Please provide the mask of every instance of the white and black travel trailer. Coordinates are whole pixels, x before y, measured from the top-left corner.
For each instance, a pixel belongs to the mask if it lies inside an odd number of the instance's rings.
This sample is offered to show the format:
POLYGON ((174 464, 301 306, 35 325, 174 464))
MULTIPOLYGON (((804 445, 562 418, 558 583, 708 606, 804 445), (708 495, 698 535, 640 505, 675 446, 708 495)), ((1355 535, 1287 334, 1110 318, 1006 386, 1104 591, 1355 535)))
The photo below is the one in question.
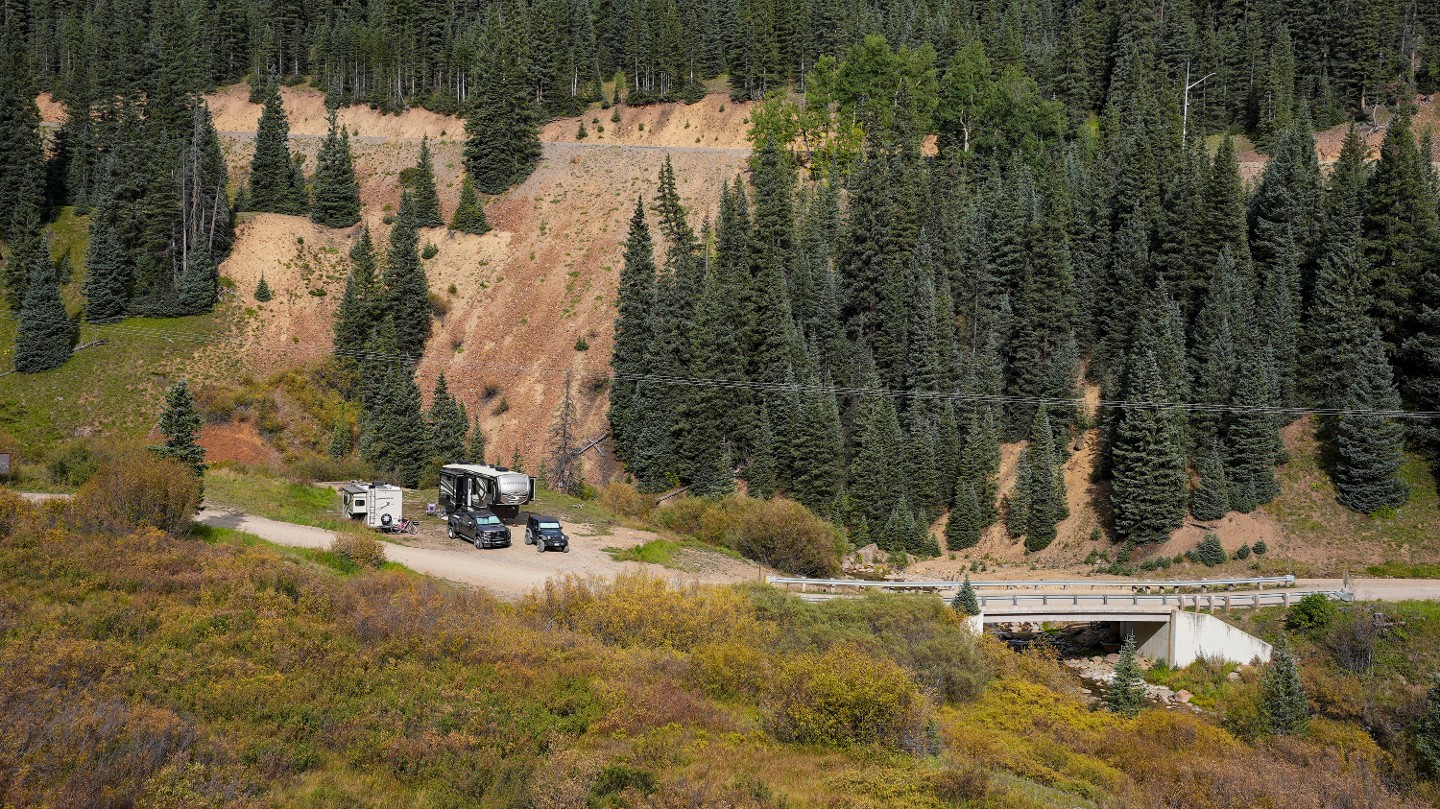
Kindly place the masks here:
POLYGON ((468 464, 452 464, 441 467, 439 479, 439 508, 445 515, 488 508, 503 520, 517 519, 521 507, 534 500, 535 479, 521 472, 513 471, 507 468, 468 464))
POLYGON ((363 519, 368 527, 375 528, 389 527, 402 521, 402 499, 403 493, 400 487, 379 482, 369 483, 354 482, 341 486, 340 491, 341 513, 347 518, 357 520, 363 519))

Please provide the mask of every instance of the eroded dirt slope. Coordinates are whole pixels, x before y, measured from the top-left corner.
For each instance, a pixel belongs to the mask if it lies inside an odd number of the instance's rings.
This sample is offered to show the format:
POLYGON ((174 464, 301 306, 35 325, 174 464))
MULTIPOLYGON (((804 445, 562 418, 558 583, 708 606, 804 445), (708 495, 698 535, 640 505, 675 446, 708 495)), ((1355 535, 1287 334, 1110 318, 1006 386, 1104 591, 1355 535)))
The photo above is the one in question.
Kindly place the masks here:
MULTIPOLYGON (((674 163, 680 193, 696 225, 715 212, 720 184, 744 169, 746 111, 718 95, 697 104, 623 110, 620 125, 597 107, 585 119, 591 134, 578 141, 579 117, 552 122, 543 129, 544 158, 530 178, 486 204, 492 231, 480 237, 438 229, 421 232, 422 244, 433 243, 438 252, 425 262, 431 288, 445 304, 418 372, 426 395, 441 371, 472 413, 479 415, 489 438, 491 460, 509 462, 517 453, 526 468, 535 469, 547 453, 549 428, 562 397, 567 372, 575 372, 574 394, 582 437, 596 437, 605 431, 606 390, 589 380, 607 371, 621 247, 638 196, 651 200, 660 167, 668 156, 674 163), (702 128, 708 141, 694 144, 702 128)), ((340 230, 317 226, 302 218, 261 213, 242 220, 234 252, 220 269, 234 284, 238 326, 234 347, 248 372, 260 376, 324 355, 329 350, 333 312, 343 290, 346 255, 361 226, 340 230), (251 295, 262 273, 276 296, 270 303, 258 304, 251 295)), ((462 166, 463 126, 459 120, 417 110, 396 117, 348 109, 341 118, 351 130, 365 218, 381 251, 389 228, 382 221, 399 202, 401 172, 417 162, 421 136, 431 136, 442 206, 448 218, 457 203, 462 166)), ((251 133, 259 113, 242 86, 211 97, 233 176, 242 177, 254 145, 251 133)), ((323 98, 316 92, 287 88, 283 94, 293 133, 292 147, 312 162, 325 128, 323 98)), ((605 472, 605 463, 592 452, 586 459, 592 472, 605 472)))

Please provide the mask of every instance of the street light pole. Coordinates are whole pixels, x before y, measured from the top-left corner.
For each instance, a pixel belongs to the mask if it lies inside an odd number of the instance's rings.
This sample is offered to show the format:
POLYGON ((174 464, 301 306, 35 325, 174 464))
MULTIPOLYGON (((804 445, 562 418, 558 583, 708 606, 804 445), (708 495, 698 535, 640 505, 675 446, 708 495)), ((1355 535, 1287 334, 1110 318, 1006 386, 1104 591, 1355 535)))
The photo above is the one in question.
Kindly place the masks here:
POLYGON ((1190 75, 1190 65, 1187 60, 1182 109, 1182 148, 1185 146, 1188 132, 1188 96, 1191 89, 1199 85, 1216 74, 1212 72, 1192 83, 1189 81, 1190 75))

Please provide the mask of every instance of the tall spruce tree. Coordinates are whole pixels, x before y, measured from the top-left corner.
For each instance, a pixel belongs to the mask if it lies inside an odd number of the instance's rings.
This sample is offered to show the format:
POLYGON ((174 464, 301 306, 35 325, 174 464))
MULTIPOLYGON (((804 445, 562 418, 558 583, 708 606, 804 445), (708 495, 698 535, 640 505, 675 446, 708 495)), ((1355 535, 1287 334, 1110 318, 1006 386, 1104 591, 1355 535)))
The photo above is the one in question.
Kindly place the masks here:
POLYGON ((808 382, 809 392, 802 397, 794 447, 793 469, 789 494, 816 513, 829 516, 835 513, 844 477, 843 454, 843 433, 837 404, 829 385, 812 376, 808 382))
POLYGON ((15 370, 24 373, 35 373, 59 368, 70 358, 77 340, 78 328, 69 315, 61 298, 59 286, 49 254, 48 237, 42 240, 39 254, 33 261, 25 296, 18 313, 13 358, 15 370))
POLYGON ((332 227, 349 227, 359 222, 361 209, 358 185, 355 174, 348 130, 339 124, 336 112, 332 110, 329 117, 329 127, 326 139, 317 156, 317 168, 312 182, 314 200, 311 209, 311 219, 316 223, 332 227))
POLYGON ((1376 164, 1365 192, 1364 234, 1366 255, 1373 275, 1375 319, 1392 351, 1417 331, 1415 302, 1426 271, 1436 271, 1440 258, 1440 213, 1437 209, 1430 162, 1420 153, 1409 113, 1403 109, 1390 123, 1376 164))
POLYGON ((29 280, 38 262, 43 260, 48 263, 48 254, 44 254, 42 224, 39 204, 27 204, 22 202, 17 210, 12 212, 14 219, 10 226, 11 235, 6 242, 11 251, 3 266, 4 295, 12 312, 19 313, 26 298, 29 280))
POLYGON ((617 454, 624 463, 631 464, 637 455, 641 433, 648 415, 639 409, 639 377, 649 373, 649 353, 652 343, 652 313, 655 303, 656 272, 653 245, 646 220, 643 197, 638 199, 630 222, 619 283, 611 365, 615 378, 610 395, 609 418, 617 454))
MULTIPOLYGON (((854 459, 851 464, 848 489, 853 512, 852 521, 864 520, 871 528, 887 524, 895 507, 894 491, 908 491, 902 460, 902 435, 892 399, 884 394, 871 394, 861 400, 856 430, 854 459)), ((878 380, 871 376, 868 388, 879 388, 878 380)), ((913 515, 908 515, 906 526, 913 526, 913 515)))
POLYGON ((422 140, 418 161, 411 187, 411 192, 413 199, 413 214, 416 228, 439 227, 444 225, 436 183, 433 160, 426 135, 422 140))
POLYGON ((298 167, 292 160, 288 145, 289 132, 288 121, 277 85, 272 82, 267 91, 255 138, 255 150, 252 158, 246 199, 249 210, 297 215, 305 213, 307 205, 303 178, 298 167))
POLYGON ((413 213, 413 201, 407 193, 402 195, 401 203, 390 234, 384 276, 386 314, 394 318, 398 349, 403 357, 417 358, 423 354, 425 344, 432 330, 428 280, 418 252, 418 240, 413 213))
POLYGON ((1400 507, 1408 497, 1408 488, 1398 473, 1404 462, 1404 430, 1393 418, 1364 411, 1398 411, 1401 405, 1400 396, 1394 385, 1379 332, 1375 331, 1361 347, 1358 365, 1344 401, 1345 407, 1351 411, 1340 418, 1337 434, 1335 478, 1339 501, 1352 510, 1368 514, 1381 509, 1400 507))
POLYGON ((1137 404, 1121 408, 1117 418, 1111 450, 1111 505, 1116 533, 1121 538, 1138 543, 1162 541, 1181 524, 1186 512, 1188 486, 1183 439, 1173 413, 1147 404, 1169 401, 1168 392, 1162 383, 1155 355, 1144 340, 1138 340, 1127 365, 1124 400, 1137 404))
POLYGON ((450 224, 451 229, 475 235, 482 235, 490 230, 486 217, 483 202, 476 192, 474 183, 466 173, 462 178, 458 204, 450 224))

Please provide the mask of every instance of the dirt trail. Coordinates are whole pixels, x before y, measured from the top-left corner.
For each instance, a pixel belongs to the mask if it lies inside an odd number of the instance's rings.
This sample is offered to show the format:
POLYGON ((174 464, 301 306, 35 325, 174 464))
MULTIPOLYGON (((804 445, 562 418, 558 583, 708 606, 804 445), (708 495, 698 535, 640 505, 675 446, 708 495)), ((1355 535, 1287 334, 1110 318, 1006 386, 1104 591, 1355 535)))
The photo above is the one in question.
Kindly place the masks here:
MULTIPOLYGON (((484 588, 504 598, 518 598, 551 578, 568 574, 610 577, 625 571, 645 572, 667 579, 713 583, 728 583, 736 580, 735 576, 711 571, 697 576, 645 563, 615 561, 600 548, 627 544, 623 539, 607 536, 589 536, 585 526, 572 526, 572 552, 540 554, 517 539, 511 547, 481 551, 455 540, 453 548, 425 547, 388 542, 384 545, 387 558, 419 572, 462 584, 484 588)), ((205 509, 196 517, 200 523, 249 533, 274 543, 293 547, 327 549, 335 535, 327 530, 269 519, 231 510, 205 509)))

